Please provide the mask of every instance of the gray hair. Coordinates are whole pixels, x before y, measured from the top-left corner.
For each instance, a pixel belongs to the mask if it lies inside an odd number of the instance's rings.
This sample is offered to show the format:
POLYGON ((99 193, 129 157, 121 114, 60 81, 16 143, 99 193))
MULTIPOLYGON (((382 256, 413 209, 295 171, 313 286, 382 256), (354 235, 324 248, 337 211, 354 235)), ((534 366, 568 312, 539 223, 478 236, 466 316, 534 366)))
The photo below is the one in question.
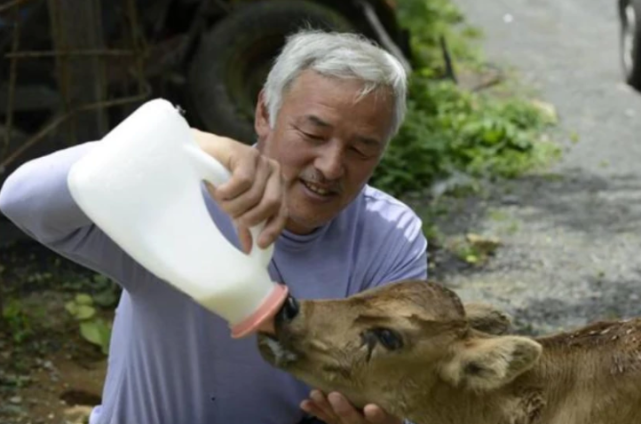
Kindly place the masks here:
POLYGON ((364 84, 360 97, 381 87, 388 87, 394 96, 394 109, 389 137, 391 139, 398 131, 404 119, 406 108, 407 76, 402 64, 392 55, 361 35, 349 33, 337 33, 312 30, 303 30, 288 37, 285 45, 269 74, 264 86, 264 99, 268 110, 271 128, 275 125, 277 115, 282 104, 284 93, 303 70, 311 69, 322 75, 337 78, 362 80, 364 84))

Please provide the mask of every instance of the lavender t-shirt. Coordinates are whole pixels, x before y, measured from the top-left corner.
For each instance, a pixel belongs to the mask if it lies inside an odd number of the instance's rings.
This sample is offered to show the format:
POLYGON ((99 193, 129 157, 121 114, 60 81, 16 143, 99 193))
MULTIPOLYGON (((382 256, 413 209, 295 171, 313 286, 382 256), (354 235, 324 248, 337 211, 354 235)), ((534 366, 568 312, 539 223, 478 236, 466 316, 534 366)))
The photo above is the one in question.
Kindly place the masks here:
MULTIPOLYGON (((91 424, 268 424, 295 424, 305 417, 298 404, 308 395, 310 388, 290 375, 272 367, 259 356, 254 335, 240 340, 231 339, 227 322, 207 311, 165 282, 158 279, 130 258, 84 215, 72 199, 66 185, 66 176, 71 165, 94 146, 94 142, 72 147, 26 163, 9 177, 0 192, 0 210, 18 226, 35 239, 69 259, 110 277, 125 289, 116 311, 102 405, 94 410, 91 424)), ((309 235, 301 236, 285 231, 277 241, 269 271, 273 280, 287 284, 293 296, 301 299, 340 298, 377 285, 408 278, 425 278, 427 273, 426 246, 420 219, 404 204, 367 185, 354 201, 331 222, 309 235)), ((229 219, 203 191, 205 201, 212 216, 228 239, 238 245, 236 234, 229 219)))

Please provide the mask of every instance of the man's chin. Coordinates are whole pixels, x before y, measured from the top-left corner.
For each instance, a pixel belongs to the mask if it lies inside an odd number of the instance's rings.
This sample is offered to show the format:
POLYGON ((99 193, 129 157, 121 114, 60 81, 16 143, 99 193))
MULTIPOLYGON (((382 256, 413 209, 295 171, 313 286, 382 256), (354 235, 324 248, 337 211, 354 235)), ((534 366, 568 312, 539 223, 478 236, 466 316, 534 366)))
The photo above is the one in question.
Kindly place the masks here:
POLYGON ((305 219, 297 219, 296 217, 290 216, 286 224, 285 229, 290 232, 297 235, 306 235, 312 233, 325 224, 329 220, 325 221, 312 221, 305 219))
POLYGON ((318 204, 310 201, 299 193, 291 193, 287 204, 289 217, 285 228, 292 233, 301 235, 313 233, 316 230, 326 224, 338 215, 343 208, 340 198, 335 198, 332 202, 318 204))
POLYGON ((329 211, 324 208, 305 207, 301 207, 298 205, 291 205, 288 212, 289 216, 285 228, 293 234, 302 235, 310 234, 314 232, 325 225, 338 215, 341 211, 334 208, 330 211, 329 211))

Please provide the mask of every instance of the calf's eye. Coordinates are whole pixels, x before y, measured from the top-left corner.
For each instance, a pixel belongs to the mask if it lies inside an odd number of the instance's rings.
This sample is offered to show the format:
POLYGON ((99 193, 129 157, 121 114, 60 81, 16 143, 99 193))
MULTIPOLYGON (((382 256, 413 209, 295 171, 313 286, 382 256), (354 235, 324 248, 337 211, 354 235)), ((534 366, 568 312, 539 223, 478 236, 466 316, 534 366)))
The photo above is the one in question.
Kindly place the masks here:
POLYGON ((391 351, 399 349, 403 347, 403 340, 401 336, 396 332, 392 330, 385 328, 378 328, 373 331, 377 338, 380 343, 387 349, 391 351))

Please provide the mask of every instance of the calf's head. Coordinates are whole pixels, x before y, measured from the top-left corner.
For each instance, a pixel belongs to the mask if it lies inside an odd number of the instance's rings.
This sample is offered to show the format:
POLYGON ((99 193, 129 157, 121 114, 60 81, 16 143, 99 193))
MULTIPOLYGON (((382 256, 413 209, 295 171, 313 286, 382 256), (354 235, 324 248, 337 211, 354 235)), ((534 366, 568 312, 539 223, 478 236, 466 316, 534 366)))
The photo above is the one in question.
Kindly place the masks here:
POLYGON ((426 398, 446 385, 462 390, 491 390, 507 384, 534 364, 541 352, 540 345, 528 339, 515 336, 496 336, 506 329, 506 318, 494 309, 476 306, 468 308, 472 314, 468 316, 459 298, 451 291, 434 283, 413 280, 383 286, 340 300, 290 301, 276 319, 276 335, 258 334, 259 349, 264 359, 275 366, 291 373, 311 386, 326 391, 340 391, 359 407, 374 402, 394 414, 407 417, 421 405, 430 402, 426 398))

